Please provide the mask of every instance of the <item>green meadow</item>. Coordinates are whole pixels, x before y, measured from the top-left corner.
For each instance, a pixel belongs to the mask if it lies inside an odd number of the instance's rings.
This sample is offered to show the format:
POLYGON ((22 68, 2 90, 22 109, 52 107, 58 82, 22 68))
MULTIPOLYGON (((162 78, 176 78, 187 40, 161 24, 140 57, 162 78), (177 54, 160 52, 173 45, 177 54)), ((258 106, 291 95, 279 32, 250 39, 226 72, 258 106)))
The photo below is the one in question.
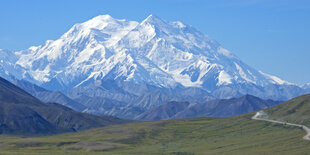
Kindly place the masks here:
POLYGON ((58 135, 42 137, 18 137, 2 135, 0 139, 0 154, 75 154, 105 154, 109 155, 113 154, 117 155, 130 154, 167 154, 171 155, 216 154, 285 154, 305 154, 305 152, 310 152, 310 142, 302 139, 305 133, 301 128, 271 123, 262 121, 252 120, 251 117, 254 113, 228 118, 200 118, 163 121, 139 122, 129 124, 115 125, 74 133, 69 133, 58 135))

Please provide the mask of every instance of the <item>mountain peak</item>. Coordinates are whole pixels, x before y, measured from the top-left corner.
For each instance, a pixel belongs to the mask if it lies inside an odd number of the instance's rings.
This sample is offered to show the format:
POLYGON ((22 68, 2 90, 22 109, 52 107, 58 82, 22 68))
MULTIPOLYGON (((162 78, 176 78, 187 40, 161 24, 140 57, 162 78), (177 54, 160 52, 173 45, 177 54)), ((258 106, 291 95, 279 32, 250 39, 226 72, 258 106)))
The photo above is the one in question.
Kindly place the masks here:
POLYGON ((151 14, 146 18, 146 19, 141 22, 141 24, 149 23, 152 24, 157 25, 155 24, 167 23, 164 21, 160 18, 155 15, 151 14))
POLYGON ((101 15, 94 17, 88 21, 104 21, 115 20, 113 17, 108 14, 104 14, 106 15, 101 15))
POLYGON ((113 19, 113 17, 111 15, 107 14, 102 14, 104 15, 100 15, 93 18, 97 18, 108 19, 113 19))
POLYGON ((147 20, 159 18, 160 17, 155 16, 157 15, 150 14, 145 20, 147 20))
POLYGON ((125 25, 129 23, 132 23, 132 21, 128 21, 124 19, 116 19, 111 16, 107 14, 104 15, 101 15, 94 17, 91 19, 85 22, 77 24, 72 28, 74 29, 76 28, 84 30, 91 29, 96 29, 100 31, 108 27, 108 29, 113 29, 111 30, 112 32, 114 28, 115 29, 116 29, 123 26, 120 25, 125 25))
MULTIPOLYGON (((29 74, 27 80, 34 81, 35 84, 44 85, 45 88, 53 90, 70 89, 79 86, 84 83, 102 79, 107 80, 124 80, 138 84, 147 84, 159 87, 171 88, 180 85, 187 87, 198 87, 210 92, 227 87, 242 91, 241 95, 249 90, 249 86, 263 87, 269 85, 279 85, 286 84, 286 82, 276 77, 265 74, 250 67, 244 63, 214 40, 208 37, 191 26, 188 26, 180 22, 171 22, 163 20, 152 14, 140 23, 123 19, 115 19, 109 15, 100 15, 83 23, 77 24, 60 38, 37 47, 33 47, 23 51, 17 52, 18 60, 11 63, 12 65, 4 68, 13 68, 15 63, 24 68, 25 72, 29 74)), ((15 75, 24 75, 15 73, 15 75)))
POLYGON ((93 18, 87 21, 77 25, 82 25, 85 29, 85 27, 92 28, 101 28, 108 24, 109 23, 113 23, 117 21, 117 20, 110 16, 111 15, 105 14, 107 15, 100 15, 93 18))

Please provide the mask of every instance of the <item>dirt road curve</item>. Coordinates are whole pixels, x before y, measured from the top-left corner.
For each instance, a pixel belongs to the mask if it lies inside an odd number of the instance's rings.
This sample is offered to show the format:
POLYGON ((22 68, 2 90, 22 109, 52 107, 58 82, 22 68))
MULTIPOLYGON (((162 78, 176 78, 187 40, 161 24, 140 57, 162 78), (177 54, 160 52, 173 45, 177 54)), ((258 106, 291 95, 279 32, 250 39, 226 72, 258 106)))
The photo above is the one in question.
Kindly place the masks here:
POLYGON ((274 120, 272 120, 264 118, 259 118, 262 114, 264 112, 259 111, 261 112, 257 112, 252 118, 252 119, 257 120, 267 121, 269 122, 281 124, 285 125, 289 125, 303 128, 306 132, 307 133, 303 138, 303 139, 308 140, 310 141, 310 130, 307 126, 298 124, 291 123, 278 121, 274 120))

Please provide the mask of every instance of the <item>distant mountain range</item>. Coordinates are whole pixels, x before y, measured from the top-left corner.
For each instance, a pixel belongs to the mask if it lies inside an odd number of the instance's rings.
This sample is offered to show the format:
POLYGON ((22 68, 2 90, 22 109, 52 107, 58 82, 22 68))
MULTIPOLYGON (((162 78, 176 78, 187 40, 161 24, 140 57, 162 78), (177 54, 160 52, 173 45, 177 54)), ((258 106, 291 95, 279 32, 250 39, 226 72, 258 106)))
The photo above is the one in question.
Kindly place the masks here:
POLYGON ((66 106, 76 111, 82 112, 82 111, 86 109, 87 108, 83 105, 71 99, 62 93, 58 91, 57 92, 49 91, 43 88, 29 82, 22 80, 14 80, 12 83, 21 88, 32 95, 37 98, 43 102, 47 103, 50 102, 58 103, 62 105, 66 106))
POLYGON ((20 83, 15 83, 42 101, 49 101, 58 102, 73 109, 99 115, 113 115, 127 118, 131 118, 151 108, 171 101, 186 102, 197 102, 201 103, 215 99, 227 99, 250 94, 264 99, 287 100, 310 91, 307 87, 300 87, 285 81, 277 77, 258 71, 241 61, 238 57, 227 50, 214 40, 189 25, 178 22, 169 22, 152 15, 140 22, 115 19, 108 15, 101 15, 83 23, 76 24, 67 32, 55 41, 49 40, 43 45, 30 47, 29 49, 13 52, 6 50, 0 50, 0 76, 12 82, 24 81, 43 88, 39 89, 20 83))
MULTIPOLYGON (((292 126, 288 123, 298 123, 309 126, 309 116, 310 95, 306 95, 298 97, 277 106, 263 110, 268 117, 274 120, 280 120, 287 123, 279 124, 277 123, 252 119, 257 112, 226 118, 217 118, 205 117, 185 119, 158 121, 149 121, 109 126, 76 133, 71 133, 52 136, 44 136, 33 138, 28 138, 16 136, 1 136, 1 145, 0 152, 6 154, 99 154, 174 154, 181 155, 204 154, 258 154, 275 155, 273 154, 302 155, 309 154, 310 150, 310 142, 302 138, 307 133, 300 127, 292 126)), ((172 113, 162 113, 169 115, 180 108, 188 106, 187 102, 181 102, 177 105, 184 105, 169 111, 172 113)), ((251 102, 256 98, 252 96, 245 96, 244 100, 251 102)), ((241 99, 234 99, 241 101, 241 99)))
POLYGON ((246 95, 239 98, 226 99, 222 99, 212 100, 207 102, 201 103, 177 102, 173 101, 150 109, 136 117, 135 119, 140 120, 164 120, 180 118, 204 117, 229 117, 243 114, 255 111, 272 107, 277 105, 283 102, 278 101, 268 100, 263 100, 259 98, 250 95, 246 95))
POLYGON ((9 134, 32 135, 36 134, 42 135, 59 133, 63 132, 67 132, 78 131, 96 127, 100 127, 108 125, 128 122, 114 117, 106 116, 95 116, 88 114, 76 112, 64 106, 60 105, 56 103, 44 103, 35 98, 23 90, 19 88, 7 81, 0 77, 0 134, 9 134))
MULTIPOLYGON (((44 102, 55 102, 66 106, 72 108, 77 111, 89 113, 97 115, 111 115, 127 119, 144 120, 161 120, 182 118, 203 117, 228 117, 251 112, 275 106, 283 102, 280 101, 266 100, 250 95, 246 95, 238 98, 226 99, 214 99, 209 101, 203 98, 203 102, 185 102, 179 98, 172 98, 159 92, 151 93, 147 93, 141 96, 129 104, 125 103, 98 97, 88 97, 82 96, 75 101, 61 93, 48 91, 40 87, 25 81, 17 81, 19 80, 13 82, 23 89, 29 92, 44 102)), ((196 91, 193 87, 190 91, 196 91)))

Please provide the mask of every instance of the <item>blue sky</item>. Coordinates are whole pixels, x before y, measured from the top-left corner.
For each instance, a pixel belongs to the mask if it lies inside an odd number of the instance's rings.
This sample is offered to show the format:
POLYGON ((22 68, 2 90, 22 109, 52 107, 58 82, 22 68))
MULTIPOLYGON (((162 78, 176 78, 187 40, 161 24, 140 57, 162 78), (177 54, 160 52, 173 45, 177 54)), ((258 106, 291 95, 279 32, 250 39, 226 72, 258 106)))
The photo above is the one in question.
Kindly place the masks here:
POLYGON ((115 18, 141 21, 150 14, 154 14, 162 19, 170 21, 174 21, 178 20, 195 27, 199 30, 217 41, 235 54, 245 62, 256 69, 278 76, 287 81, 299 84, 310 82, 310 0, 108 0, 55 0, 51 1, 33 0, 0 0, 0 49, 18 50, 27 48, 32 45, 38 45, 42 44, 47 40, 55 40, 76 23, 83 22, 95 16, 102 14, 109 14, 115 18))

